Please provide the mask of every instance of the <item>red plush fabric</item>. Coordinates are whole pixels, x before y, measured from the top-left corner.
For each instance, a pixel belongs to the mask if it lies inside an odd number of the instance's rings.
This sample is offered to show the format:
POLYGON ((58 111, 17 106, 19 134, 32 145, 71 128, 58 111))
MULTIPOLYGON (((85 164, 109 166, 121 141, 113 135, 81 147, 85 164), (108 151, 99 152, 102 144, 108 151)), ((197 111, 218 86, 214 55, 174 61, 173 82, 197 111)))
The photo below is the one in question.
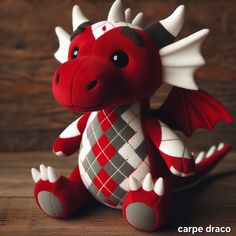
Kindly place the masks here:
MULTIPOLYGON (((149 34, 143 30, 126 27, 116 27, 105 33, 106 29, 104 21, 103 34, 97 37, 99 31, 93 32, 91 26, 87 26, 82 32, 72 38, 68 54, 68 61, 60 65, 56 71, 52 83, 53 94, 58 102, 69 110, 77 112, 88 112, 75 124, 76 132, 66 132, 55 141, 53 148, 54 153, 63 152, 67 157, 77 151, 80 146, 83 153, 79 158, 81 177, 77 166, 69 178, 61 177, 56 183, 40 180, 35 184, 35 197, 39 206, 37 197, 40 191, 47 191, 55 195, 63 206, 64 211, 60 218, 68 216, 86 204, 91 197, 86 188, 100 201, 114 207, 120 207, 123 201, 122 209, 124 217, 127 221, 126 210, 130 204, 138 202, 149 206, 155 214, 155 221, 149 231, 155 230, 162 226, 165 222, 169 211, 172 191, 171 180, 175 187, 182 187, 199 180, 213 168, 225 155, 231 147, 226 145, 220 150, 216 150, 212 155, 196 165, 194 161, 180 141, 169 129, 156 118, 161 120, 173 129, 177 129, 190 136, 198 128, 213 129, 217 122, 223 120, 231 122, 232 118, 223 106, 203 90, 194 91, 174 87, 164 104, 156 111, 151 111, 149 105, 149 98, 162 84, 162 67, 158 48, 149 34), (141 183, 148 172, 155 178, 164 177, 165 194, 160 196, 153 191, 146 191, 141 188, 135 191, 127 191, 128 176, 136 176, 141 183), (194 176, 182 178, 171 175, 171 167, 181 174, 186 175, 196 172, 194 176), (141 112, 134 104, 142 103, 141 112), (138 140, 130 140, 135 134, 138 140), (83 143, 79 145, 84 131, 83 143), (163 144, 164 141, 173 143, 168 145, 163 144), (168 140, 168 135, 172 136, 172 140, 168 140), (172 150, 179 153, 174 155, 172 150), (90 111, 95 113, 90 116, 90 111)), ((106 24, 114 26, 110 21, 106 24)))
POLYGON ((76 137, 68 138, 60 138, 60 137, 56 139, 53 145, 53 151, 54 153, 61 152, 66 156, 69 156, 76 152, 79 148, 81 139, 83 137, 79 136, 74 136, 76 137))
POLYGON ((81 57, 86 56, 89 54, 90 54, 92 47, 95 42, 95 39, 92 33, 91 28, 92 27, 86 27, 84 31, 83 32, 76 35, 72 40, 70 44, 68 55, 68 60, 73 60, 72 55, 74 49, 76 48, 80 49, 78 51, 78 56, 81 57))
POLYGON ((173 157, 162 152, 161 153, 163 159, 164 157, 165 162, 169 169, 173 166, 176 170, 182 173, 187 174, 194 174, 196 170, 195 162, 193 158, 190 159, 178 157, 173 157))
POLYGON ((180 189, 190 187, 195 184, 199 182, 201 180, 218 164, 226 155, 231 149, 231 145, 227 144, 224 144, 224 147, 220 150, 216 150, 212 155, 207 158, 206 158, 201 162, 197 164, 196 165, 196 170, 195 175, 183 178, 181 177, 176 176, 172 176, 172 181, 174 190, 175 189, 180 189))
POLYGON ((160 124, 155 118, 151 117, 151 115, 147 115, 147 117, 143 120, 144 128, 151 140, 155 146, 159 151, 161 156, 164 160, 166 164, 169 169, 173 166, 174 168, 182 173, 187 174, 194 173, 195 171, 195 163, 193 159, 194 158, 190 158, 175 156, 168 155, 168 154, 161 151, 160 148, 162 136, 160 124))
POLYGON ((92 42, 91 36, 89 36, 89 30, 79 35, 73 39, 69 55, 75 46, 79 46, 79 54, 78 58, 73 59, 61 65, 56 71, 52 85, 54 96, 60 104, 70 109, 77 111, 82 111, 99 110, 108 106, 117 105, 123 105, 131 103, 147 97, 152 93, 160 86, 162 74, 160 58, 156 47, 149 37, 143 31, 137 30, 137 32, 144 41, 144 45, 137 45, 127 36, 121 33, 121 27, 112 30, 102 36, 95 41, 92 42), (128 58, 128 64, 122 68, 118 67, 113 63, 112 58, 116 51, 121 51, 127 54, 128 58), (82 42, 88 38, 88 43, 82 42), (90 46, 88 47, 89 42, 90 46))
POLYGON ((79 135, 71 137, 63 138, 60 137, 55 140, 53 147, 53 152, 57 154, 58 152, 62 152, 64 156, 69 156, 76 152, 79 149, 82 136, 82 134, 86 126, 88 118, 89 118, 90 114, 89 112, 80 117, 77 122, 77 124, 72 124, 68 127, 71 129, 77 129, 79 133, 79 135))
POLYGON ((164 103, 161 108, 154 112, 155 116, 163 121, 173 129, 179 130, 185 133, 186 135, 191 136, 195 130, 201 128, 205 128, 211 130, 215 127, 216 123, 220 121, 231 123, 233 119, 229 113, 223 105, 218 101, 206 92, 202 90, 190 90, 174 87, 170 93, 168 97, 164 103))
MULTIPOLYGON (((135 191, 129 191, 126 196, 123 203, 122 207, 122 211, 124 219, 126 220, 129 225, 130 223, 127 218, 126 214, 126 210, 129 205, 133 203, 142 203, 148 206, 154 211, 155 217, 155 221, 151 229, 143 231, 154 231, 161 227, 165 223, 168 216, 171 205, 172 191, 170 178, 163 178, 164 180, 164 184, 165 194, 161 196, 159 196, 156 192, 152 191, 145 191, 142 187, 139 189, 135 191)), ((142 212, 140 212, 140 216, 137 215, 137 217, 142 217, 142 212)), ((154 184, 158 178, 153 180, 154 184)), ((137 229, 144 230, 140 228, 139 228, 137 229)), ((135 226, 131 224, 131 225, 135 227, 135 226)))
MULTIPOLYGON (((47 180, 48 181, 39 180, 35 185, 34 194, 39 208, 41 208, 39 203, 38 200, 38 194, 42 191, 46 191, 52 193, 59 200, 63 207, 63 213, 59 216, 56 217, 59 218, 64 218, 71 215, 73 213, 87 204, 92 198, 82 182, 81 178, 79 176, 79 170, 77 166, 72 173, 69 179, 63 176, 61 176, 59 180, 54 183, 52 183, 47 180)), ((46 214, 44 210, 42 208, 42 211, 46 214)), ((52 217, 51 215, 48 216, 52 217)))

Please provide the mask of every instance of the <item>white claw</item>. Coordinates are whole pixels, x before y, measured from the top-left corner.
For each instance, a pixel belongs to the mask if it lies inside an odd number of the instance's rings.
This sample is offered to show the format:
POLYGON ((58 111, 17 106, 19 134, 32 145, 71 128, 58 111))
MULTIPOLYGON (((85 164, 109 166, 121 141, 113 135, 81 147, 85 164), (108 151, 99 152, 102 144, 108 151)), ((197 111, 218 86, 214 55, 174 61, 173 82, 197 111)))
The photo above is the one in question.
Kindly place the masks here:
POLYGON ((35 183, 37 183, 40 179, 40 173, 37 169, 33 168, 31 168, 31 171, 32 177, 35 183))
POLYGON ((164 181, 162 177, 158 179, 155 184, 154 189, 155 193, 160 196, 164 195, 165 194, 164 181))
POLYGON ((61 175, 58 173, 58 171, 53 168, 49 166, 47 169, 48 171, 48 178, 49 182, 54 183, 59 179, 61 175))
POLYGON ((143 181, 142 188, 146 191, 152 191, 154 186, 151 174, 149 172, 144 179, 143 181))
POLYGON ((45 181, 48 179, 47 173, 47 169, 45 165, 41 164, 40 167, 40 169, 41 179, 45 181))
POLYGON ((206 158, 210 157, 215 151, 216 150, 216 146, 212 146, 209 150, 206 155, 206 158))
POLYGON ((141 187, 141 183, 135 178, 132 176, 129 177, 129 182, 130 188, 132 191, 136 191, 137 190, 141 187))
POLYGON ((201 151, 196 158, 195 161, 196 164, 200 163, 205 157, 205 152, 203 151, 201 151))
POLYGON ((220 143, 217 149, 218 151, 222 150, 223 146, 224 148, 224 143, 220 143))
POLYGON ((59 152, 54 152, 56 156, 61 157, 65 157, 66 155, 61 151, 57 151, 59 152))

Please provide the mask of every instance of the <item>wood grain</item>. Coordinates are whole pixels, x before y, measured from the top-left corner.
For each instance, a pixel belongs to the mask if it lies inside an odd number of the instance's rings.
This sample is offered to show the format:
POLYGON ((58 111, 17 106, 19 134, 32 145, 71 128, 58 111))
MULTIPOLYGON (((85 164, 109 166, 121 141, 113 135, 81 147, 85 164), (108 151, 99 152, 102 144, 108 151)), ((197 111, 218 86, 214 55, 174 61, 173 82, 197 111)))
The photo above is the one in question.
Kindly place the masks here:
MULTIPOLYGON (((54 71, 58 64, 52 57, 57 47, 57 41, 54 32, 55 25, 60 25, 70 32, 71 28, 71 8, 75 3, 79 4, 88 18, 95 22, 104 19, 112 2, 108 0, 99 1, 73 0, 60 1, 56 0, 17 0, 0 0, 0 55, 0 130, 1 134, 0 151, 49 150, 54 140, 63 128, 75 118, 75 114, 66 111, 55 102, 51 92, 51 82, 54 71)), ((145 24, 166 17, 178 4, 186 4, 186 22, 180 38, 203 28, 209 28, 211 33, 202 50, 208 64, 197 71, 196 78, 201 87, 214 95, 226 105, 234 117, 236 117, 236 84, 235 80, 236 68, 236 59, 235 55, 236 47, 236 17, 235 12, 236 4, 235 0, 200 0, 196 1, 192 0, 123 0, 125 7, 131 7, 135 13, 141 10, 145 13, 145 24)), ((232 143, 236 147, 235 135, 236 129, 236 124, 229 126, 221 123, 213 133, 208 133, 201 131, 197 132, 195 136, 187 141, 193 148, 205 147, 222 140, 232 143)), ((158 106, 166 95, 166 89, 162 93, 158 91, 152 101, 153 106, 158 106)))
MULTIPOLYGON (((56 167, 60 173, 67 175, 70 171, 77 161, 75 156, 67 159, 60 159, 47 152, 34 152, 26 153, 1 153, 0 156, 1 163, 0 168, 0 235, 4 236, 23 235, 47 236, 52 235, 64 235, 68 236, 73 235, 157 235, 157 233, 149 233, 145 234, 137 231, 124 222, 121 212, 99 204, 91 206, 89 209, 85 209, 68 219, 60 220, 49 218, 42 214, 36 205, 33 195, 33 182, 30 175, 30 169, 32 166, 37 167, 42 163, 56 167)), ((158 231, 158 235, 163 235, 170 236, 180 235, 177 231, 178 226, 200 226, 205 227, 210 224, 216 226, 230 226, 232 230, 231 234, 225 235, 235 235, 236 225, 235 217, 236 207, 236 193, 235 189, 236 175, 236 170, 235 161, 236 153, 231 153, 208 177, 205 181, 194 188, 183 192, 175 193, 173 197, 173 203, 172 210, 167 224, 162 230, 158 231)), ((203 236, 208 234, 202 233, 203 236)))

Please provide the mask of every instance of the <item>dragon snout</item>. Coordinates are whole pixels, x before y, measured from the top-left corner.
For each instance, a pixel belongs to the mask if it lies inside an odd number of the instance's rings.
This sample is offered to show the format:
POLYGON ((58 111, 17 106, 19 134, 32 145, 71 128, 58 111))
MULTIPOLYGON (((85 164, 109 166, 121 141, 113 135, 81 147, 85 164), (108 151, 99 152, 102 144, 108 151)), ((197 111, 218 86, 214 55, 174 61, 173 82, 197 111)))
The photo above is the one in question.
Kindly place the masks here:
POLYGON ((57 101, 62 105, 66 107, 81 108, 97 107, 98 104, 104 104, 107 100, 107 96, 111 97, 111 94, 114 94, 114 88, 117 87, 115 82, 118 72, 114 71, 113 67, 109 68, 109 63, 105 62, 100 58, 91 58, 71 60, 59 66, 54 76, 53 83, 53 93, 57 101))

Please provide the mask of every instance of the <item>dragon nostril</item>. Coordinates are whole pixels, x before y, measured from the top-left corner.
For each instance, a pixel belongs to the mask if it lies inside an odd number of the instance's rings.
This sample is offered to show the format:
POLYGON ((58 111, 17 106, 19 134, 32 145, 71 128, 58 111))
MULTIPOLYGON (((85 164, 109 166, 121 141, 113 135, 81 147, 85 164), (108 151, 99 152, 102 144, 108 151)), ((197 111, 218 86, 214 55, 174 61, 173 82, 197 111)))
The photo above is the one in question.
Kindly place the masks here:
POLYGON ((97 80, 95 80, 93 81, 87 85, 87 90, 90 90, 94 88, 97 84, 97 80))
POLYGON ((58 85, 58 84, 60 80, 60 75, 59 72, 56 76, 56 77, 55 81, 57 85, 58 85))

